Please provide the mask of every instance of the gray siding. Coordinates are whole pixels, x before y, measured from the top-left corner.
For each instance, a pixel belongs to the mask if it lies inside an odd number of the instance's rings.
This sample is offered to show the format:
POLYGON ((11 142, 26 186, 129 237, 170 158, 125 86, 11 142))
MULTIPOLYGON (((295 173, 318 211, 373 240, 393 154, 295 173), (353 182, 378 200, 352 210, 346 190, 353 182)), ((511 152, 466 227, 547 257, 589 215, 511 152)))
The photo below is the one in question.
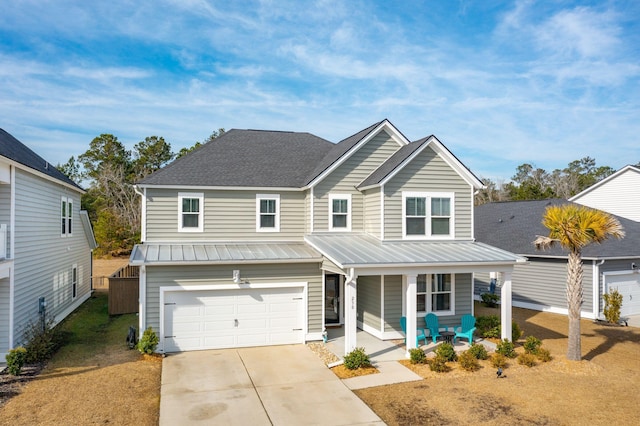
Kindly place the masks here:
POLYGON ((7 258, 11 258, 10 248, 8 243, 9 241, 9 235, 11 231, 10 226, 10 220, 11 186, 8 184, 0 184, 0 224, 5 224, 7 229, 6 248, 6 252, 7 258))
POLYGON ((373 188, 375 189, 368 190, 364 192, 364 231, 381 239, 381 211, 380 188, 373 188))
POLYGON ((319 263, 303 264, 251 265, 252 264, 212 266, 203 265, 159 266, 147 267, 146 292, 146 327, 151 326, 158 332, 160 323, 159 296, 159 288, 164 286, 209 285, 216 285, 233 284, 232 275, 234 269, 240 269, 242 277, 253 284, 266 283, 308 282, 308 333, 319 333, 323 331, 322 318, 322 275, 319 263))
POLYGON ((328 202, 330 193, 351 194, 352 198, 352 231, 363 231, 364 227, 363 220, 364 205, 363 196, 355 187, 367 177, 400 147, 386 132, 382 131, 363 146, 346 161, 329 175, 314 188, 314 231, 328 231, 328 221, 329 209, 328 202))
POLYGON ((61 321, 61 315, 79 305, 80 301, 90 293, 90 272, 91 252, 79 217, 80 201, 80 194, 65 187, 16 169, 15 178, 16 200, 15 204, 16 212, 14 265, 15 274, 14 335, 17 343, 21 343, 21 336, 25 323, 38 318, 38 299, 43 296, 47 302, 47 314, 61 321), (61 196, 70 197, 73 201, 72 236, 61 237, 61 196), (73 264, 77 264, 78 279, 76 299, 71 298, 71 273, 73 264))
POLYGON ((472 235, 472 214, 473 204, 471 187, 439 156, 431 148, 427 148, 406 166, 384 186, 385 196, 385 222, 384 227, 385 239, 402 239, 402 191, 437 192, 453 192, 455 196, 455 239, 470 239, 472 235))
MULTIPOLYGON (((10 317, 9 312, 10 308, 9 306, 10 284, 9 278, 0 279, 0 354, 8 352, 9 348, 9 321, 10 317)), ((2 359, 4 363, 4 358, 2 358, 2 359)))
MULTIPOLYGON (((441 326, 458 327, 461 323, 461 317, 466 314, 472 314, 473 312, 472 306, 473 302, 472 294, 473 290, 472 279, 472 274, 455 274, 455 315, 439 317, 439 322, 441 326)), ((424 325, 424 316, 419 323, 424 325)))
POLYGON ((402 315, 402 276, 398 275, 392 276, 384 276, 384 332, 401 331, 400 324, 400 319, 402 315))
POLYGON ((366 325, 376 330, 381 330, 381 280, 380 276, 362 276, 357 279, 357 319, 366 325))
POLYGON ((640 265, 640 258, 627 258, 629 259, 615 260, 606 260, 603 264, 599 266, 599 284, 598 288, 599 294, 599 306, 598 313, 603 312, 604 306, 603 292, 604 278, 603 273, 607 272, 624 271, 631 272, 631 263, 635 263, 636 265, 640 265))
POLYGON ((191 190, 147 189, 146 233, 146 242, 161 241, 233 241, 266 239, 271 240, 302 240, 305 230, 305 195, 302 191, 288 192, 203 190, 191 190), (204 193, 204 232, 178 232, 178 192, 204 193), (256 232, 256 196, 258 194, 280 194, 280 232, 256 232))

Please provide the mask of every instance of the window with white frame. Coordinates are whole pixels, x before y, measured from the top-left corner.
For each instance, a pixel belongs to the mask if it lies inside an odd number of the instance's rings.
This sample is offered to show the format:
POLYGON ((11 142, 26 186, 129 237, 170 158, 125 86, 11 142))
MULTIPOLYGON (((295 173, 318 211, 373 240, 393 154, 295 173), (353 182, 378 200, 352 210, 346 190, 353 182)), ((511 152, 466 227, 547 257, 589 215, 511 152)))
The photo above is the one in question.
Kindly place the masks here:
POLYGON ((453 209, 454 193, 433 193, 403 192, 403 237, 407 239, 424 239, 453 238, 454 234, 453 229, 453 209))
POLYGON ((61 236, 71 236, 72 233, 73 202, 72 198, 66 197, 61 197, 61 236))
POLYGON ((329 230, 336 231, 351 231, 351 194, 329 194, 329 230))
POLYGON ((450 274, 421 274, 417 276, 417 311, 422 313, 431 312, 438 314, 452 314, 455 312, 454 305, 454 275, 450 274))
POLYGON ((78 276, 77 265, 73 265, 72 270, 72 280, 71 284, 72 290, 72 299, 75 299, 77 295, 78 276))
POLYGON ((259 232, 278 232, 280 227, 280 198, 279 194, 256 194, 256 230, 259 232))
POLYGON ((178 193, 178 200, 179 209, 178 216, 178 232, 203 232, 203 221, 204 197, 203 193, 178 193))

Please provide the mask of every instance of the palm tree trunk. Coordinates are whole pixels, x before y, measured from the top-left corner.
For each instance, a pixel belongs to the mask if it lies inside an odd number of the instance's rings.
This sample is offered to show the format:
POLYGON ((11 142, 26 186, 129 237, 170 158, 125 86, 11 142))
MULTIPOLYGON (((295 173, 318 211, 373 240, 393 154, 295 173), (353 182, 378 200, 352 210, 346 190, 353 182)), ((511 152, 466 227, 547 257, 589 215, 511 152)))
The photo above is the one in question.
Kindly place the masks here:
POLYGON ((568 255, 567 297, 569 324, 567 359, 577 361, 581 360, 581 343, 580 316, 583 294, 583 287, 582 283, 583 275, 583 268, 580 250, 572 250, 568 255))

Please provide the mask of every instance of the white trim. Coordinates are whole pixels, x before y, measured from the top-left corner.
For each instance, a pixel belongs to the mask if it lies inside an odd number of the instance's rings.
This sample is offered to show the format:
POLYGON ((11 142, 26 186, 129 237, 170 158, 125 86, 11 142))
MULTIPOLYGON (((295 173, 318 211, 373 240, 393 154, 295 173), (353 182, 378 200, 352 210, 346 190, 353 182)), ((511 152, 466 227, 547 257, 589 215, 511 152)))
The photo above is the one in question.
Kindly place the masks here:
MULTIPOLYGON (((568 309, 564 308, 555 307, 551 306, 525 302, 513 301, 512 304, 513 307, 523 308, 533 310, 544 312, 566 315, 568 315, 568 309)), ((591 312, 585 311, 581 311, 581 318, 596 319, 598 318, 598 315, 591 312)))
POLYGON ((604 258, 599 264, 594 259, 592 262, 592 312, 599 312, 600 290, 599 292, 600 286, 599 284, 600 280, 599 274, 600 266, 605 262, 604 258))
POLYGON ((143 188, 141 207, 142 207, 141 218, 141 242, 145 242, 147 238, 147 189, 143 188))
POLYGON ((310 233, 314 233, 314 217, 315 219, 314 208, 315 205, 314 200, 314 187, 310 188, 310 216, 310 233))
POLYGON ((608 182, 616 178, 620 175, 629 170, 633 171, 640 174, 640 168, 635 167, 631 165, 627 165, 611 175, 605 178, 591 186, 587 188, 581 192, 568 199, 568 201, 575 202, 579 203, 579 199, 588 193, 598 188, 608 182))
POLYGON ((266 283, 259 283, 253 284, 249 283, 210 285, 189 285, 163 286, 159 287, 159 343, 157 352, 165 353, 165 340, 164 336, 165 318, 164 305, 165 297, 165 293, 170 292, 195 291, 237 290, 265 289, 272 288, 302 288, 303 292, 302 311, 302 329, 303 343, 308 333, 308 282, 302 282, 266 283))
POLYGON ((60 221, 58 223, 59 228, 64 220, 64 232, 60 229, 60 233, 61 237, 65 238, 73 236, 73 209, 74 201, 72 197, 65 196, 61 196, 60 208, 59 209, 60 221), (64 203, 64 218, 62 212, 62 207, 64 203))
POLYGON ((91 291, 85 293, 82 297, 74 299, 74 303, 68 307, 63 311, 57 314, 54 318, 54 324, 57 324, 64 319, 91 297, 91 291))
MULTIPOLYGON (((426 275, 426 293, 420 293, 425 295, 425 303, 426 311, 417 311, 417 298, 416 301, 416 311, 418 316, 423 316, 428 313, 432 313, 438 316, 451 316, 455 315, 455 293, 456 273, 428 273, 424 274, 416 274, 419 275, 426 275), (433 293, 431 289, 431 281, 434 275, 451 275, 451 280, 450 303, 451 309, 447 311, 433 311, 432 300, 433 293)), ((417 285, 416 287, 416 299, 417 297, 417 285)), ((444 293, 448 292, 439 292, 444 293)))
POLYGON ((194 233, 198 232, 200 233, 204 231, 204 193, 180 192, 178 194, 178 232, 183 233, 194 233), (183 203, 182 202, 184 198, 191 199, 199 199, 198 223, 198 227, 184 227, 183 224, 183 209, 182 211, 183 203))
POLYGON ((79 283, 78 267, 77 263, 72 264, 71 273, 71 295, 73 301, 77 298, 79 283), (74 288, 74 270, 75 272, 75 291, 74 288))
POLYGON ((139 309, 138 313, 139 317, 139 332, 141 335, 146 328, 146 278, 147 280, 146 271, 146 265, 140 265, 139 276, 139 309))
POLYGON ((384 185, 381 185, 380 188, 380 240, 383 241, 385 240, 385 206, 384 189, 384 185))
MULTIPOLYGON (((10 254, 9 259, 15 259, 15 240, 16 218, 16 179, 15 166, 11 166, 10 201, 10 254)), ((15 335, 14 330, 15 322, 14 318, 15 312, 15 283, 14 262, 11 261, 9 292, 9 347, 13 349, 15 342, 15 335)))
MULTIPOLYGON (((69 189, 71 189, 81 194, 85 194, 87 192, 85 190, 77 186, 73 185, 51 176, 29 167, 3 156, 0 157, 10 165, 25 172, 29 173, 53 183, 61 185, 69 189)), ((48 164, 53 167, 51 163, 48 164)), ((12 178, 12 183, 14 180, 12 178)), ((13 177, 15 178, 15 174, 13 177)))
POLYGON ((380 278, 380 284, 381 282, 380 291, 380 301, 381 299, 380 308, 380 332, 384 334, 385 326, 384 328, 385 317, 384 312, 385 314, 385 300, 384 296, 385 286, 385 275, 381 275, 380 278))
POLYGON ((330 231, 341 232, 351 232, 352 226, 352 198, 351 194, 331 193, 329 194, 328 213, 328 228, 330 231), (347 202, 346 223, 346 227, 341 227, 337 228, 333 226, 333 200, 346 200, 347 202))
POLYGON ((256 232, 280 232, 280 194, 256 194, 256 232), (262 200, 274 200, 275 202, 274 227, 260 227, 262 213, 261 210, 261 204, 260 206, 262 200))
POLYGON ((324 332, 324 330, 326 326, 326 321, 325 323, 326 317, 325 313, 326 309, 326 276, 326 271, 322 270, 322 299, 321 308, 322 306, 321 319, 322 328, 324 332))
POLYGON ((455 211, 455 192, 426 192, 404 191, 402 193, 402 240, 450 240, 455 239, 455 224, 456 220, 455 211), (406 222, 406 198, 425 198, 425 235, 407 235, 406 222), (433 218, 431 208, 431 200, 434 198, 448 198, 450 202, 449 231, 449 235, 432 235, 432 231, 431 222, 433 218))

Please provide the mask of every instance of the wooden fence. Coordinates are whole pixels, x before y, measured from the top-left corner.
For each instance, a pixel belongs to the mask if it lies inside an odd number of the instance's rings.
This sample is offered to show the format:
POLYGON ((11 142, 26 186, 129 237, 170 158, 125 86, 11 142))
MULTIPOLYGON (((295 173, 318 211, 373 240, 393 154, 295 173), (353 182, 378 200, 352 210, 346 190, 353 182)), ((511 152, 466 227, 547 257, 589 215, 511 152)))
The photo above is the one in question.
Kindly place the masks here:
POLYGON ((139 267, 128 265, 117 271, 108 278, 108 307, 109 315, 114 315, 132 313, 137 313, 139 309, 139 267))

